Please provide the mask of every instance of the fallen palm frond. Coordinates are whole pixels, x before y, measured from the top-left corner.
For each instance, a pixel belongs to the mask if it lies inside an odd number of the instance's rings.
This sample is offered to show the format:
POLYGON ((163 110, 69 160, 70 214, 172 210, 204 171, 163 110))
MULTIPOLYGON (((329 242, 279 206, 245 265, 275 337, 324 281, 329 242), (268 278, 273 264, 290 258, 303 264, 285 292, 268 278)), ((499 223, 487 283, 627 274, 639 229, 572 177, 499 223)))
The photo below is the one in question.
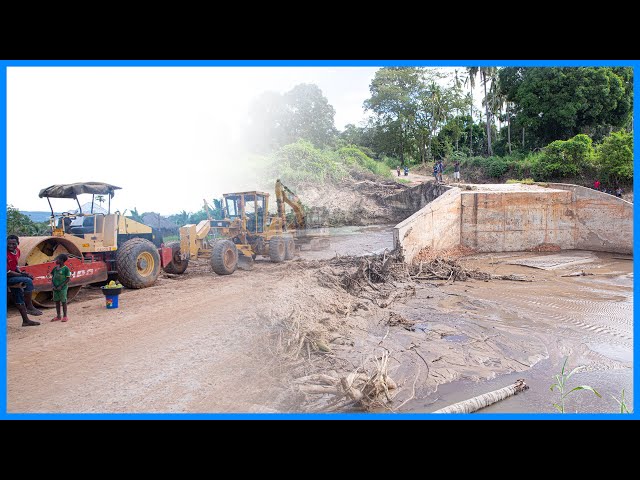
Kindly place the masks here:
POLYGON ((459 402, 439 410, 432 412, 433 413, 472 413, 495 403, 525 390, 529 388, 525 383, 523 379, 518 379, 515 383, 507 387, 478 396, 472 398, 463 402, 459 402))

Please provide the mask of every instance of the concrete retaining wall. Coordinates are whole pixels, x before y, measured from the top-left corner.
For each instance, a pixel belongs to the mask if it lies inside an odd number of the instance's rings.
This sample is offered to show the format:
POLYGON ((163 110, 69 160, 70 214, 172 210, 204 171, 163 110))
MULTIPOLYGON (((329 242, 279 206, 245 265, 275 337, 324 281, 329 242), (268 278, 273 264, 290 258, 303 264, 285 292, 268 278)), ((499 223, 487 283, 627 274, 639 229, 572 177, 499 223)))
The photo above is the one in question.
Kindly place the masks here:
POLYGON ((532 249, 543 244, 554 244, 566 249, 575 248, 574 227, 571 193, 563 191, 540 191, 530 192, 462 192, 461 197, 461 244, 481 252, 518 251, 532 249))
POLYGON ((499 185, 474 186, 472 190, 452 188, 396 226, 394 230, 394 245, 402 247, 407 262, 411 262, 422 248, 447 249, 461 244, 481 252, 524 251, 545 245, 554 245, 562 249, 580 249, 631 254, 633 250, 633 204, 617 197, 583 187, 565 184, 549 184, 548 188, 523 186, 519 187, 499 185))
POLYGON ((450 188, 449 190, 399 224, 394 229, 394 245, 402 245, 405 261, 410 263, 421 249, 428 246, 437 249, 451 248, 460 244, 460 188, 450 188))
POLYGON ((598 251, 603 251, 632 254, 633 250, 633 204, 623 199, 588 188, 569 184, 555 184, 549 184, 549 188, 565 190, 572 194, 573 209, 576 213, 575 222, 575 244, 573 248, 598 251))

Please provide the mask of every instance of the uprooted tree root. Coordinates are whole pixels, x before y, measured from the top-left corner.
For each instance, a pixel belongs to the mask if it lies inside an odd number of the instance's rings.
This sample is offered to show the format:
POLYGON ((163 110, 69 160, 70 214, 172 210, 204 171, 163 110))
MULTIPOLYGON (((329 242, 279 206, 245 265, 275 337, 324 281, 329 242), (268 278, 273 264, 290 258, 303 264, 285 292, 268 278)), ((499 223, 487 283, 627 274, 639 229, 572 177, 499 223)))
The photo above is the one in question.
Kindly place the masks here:
POLYGON ((274 353, 279 356, 293 360, 298 360, 301 356, 305 356, 311 360, 311 354, 317 352, 322 352, 329 353, 331 350, 324 338, 322 332, 318 330, 309 330, 307 324, 301 321, 301 316, 294 310, 289 316, 275 325, 272 335, 274 353))
POLYGON ((345 376, 338 378, 324 374, 314 374, 299 378, 295 380, 299 390, 310 402, 308 406, 309 410, 327 412, 352 409, 370 411, 382 408, 390 409, 389 405, 397 392, 398 386, 388 373, 389 354, 385 351, 379 357, 375 357, 366 362, 359 368, 345 376))

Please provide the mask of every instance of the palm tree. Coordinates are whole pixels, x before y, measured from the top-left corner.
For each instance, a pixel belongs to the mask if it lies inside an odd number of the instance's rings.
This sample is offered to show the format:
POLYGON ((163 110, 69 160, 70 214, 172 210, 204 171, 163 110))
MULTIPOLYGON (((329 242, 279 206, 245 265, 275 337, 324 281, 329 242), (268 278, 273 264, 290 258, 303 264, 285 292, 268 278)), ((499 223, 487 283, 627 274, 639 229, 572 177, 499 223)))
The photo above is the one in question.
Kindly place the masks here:
POLYGON ((487 139, 488 155, 492 157, 493 153, 491 143, 491 129, 490 131, 491 115, 489 109, 489 105, 487 93, 487 82, 493 79, 497 71, 497 67, 480 67, 480 72, 484 87, 485 98, 484 103, 485 105, 486 121, 487 139))
POLYGON ((474 155, 473 154, 472 149, 473 125, 473 89, 475 85, 475 78, 479 71, 479 67, 467 67, 468 80, 470 85, 471 100, 470 107, 470 115, 471 119, 470 130, 470 156, 474 155))

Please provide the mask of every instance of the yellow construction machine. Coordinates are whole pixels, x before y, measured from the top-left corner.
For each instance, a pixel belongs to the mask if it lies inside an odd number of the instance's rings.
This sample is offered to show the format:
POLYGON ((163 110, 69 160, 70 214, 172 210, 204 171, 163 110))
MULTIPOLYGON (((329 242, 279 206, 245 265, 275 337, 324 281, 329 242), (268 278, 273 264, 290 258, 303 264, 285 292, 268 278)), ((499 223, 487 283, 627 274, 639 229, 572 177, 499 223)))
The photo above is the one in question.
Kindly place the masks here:
MULTIPOLYGON (((298 197, 278 179, 275 188, 277 207, 277 216, 269 215, 269 193, 258 191, 249 191, 223 194, 224 219, 208 218, 196 224, 189 224, 180 228, 180 245, 170 244, 174 249, 173 262, 164 269, 170 273, 183 273, 186 269, 189 261, 201 258, 209 259, 213 271, 221 275, 228 275, 233 273, 239 265, 243 266, 250 263, 259 255, 267 257, 275 263, 293 259, 295 250, 294 229, 306 228, 304 209, 298 197), (294 210, 289 221, 285 210, 285 203, 294 210)), ((210 213, 210 209, 205 199, 205 209, 210 213)))
POLYGON ((68 291, 68 302, 73 299, 83 285, 105 281, 112 275, 128 288, 144 288, 150 286, 156 281, 161 267, 167 268, 171 261, 172 250, 163 244, 160 233, 145 225, 119 214, 110 212, 111 199, 120 187, 98 182, 84 182, 71 184, 53 185, 40 191, 39 198, 47 198, 51 211, 50 224, 51 236, 21 237, 19 265, 21 270, 32 273, 34 285, 33 304, 42 307, 54 307, 50 275, 58 255, 62 253, 69 255, 68 266, 72 273, 68 291), (50 198, 63 199, 75 199, 78 206, 78 211, 55 214, 50 198), (109 197, 109 209, 100 213, 94 212, 94 201, 98 195, 109 197), (84 213, 77 196, 82 194, 92 194, 91 211, 84 213))

